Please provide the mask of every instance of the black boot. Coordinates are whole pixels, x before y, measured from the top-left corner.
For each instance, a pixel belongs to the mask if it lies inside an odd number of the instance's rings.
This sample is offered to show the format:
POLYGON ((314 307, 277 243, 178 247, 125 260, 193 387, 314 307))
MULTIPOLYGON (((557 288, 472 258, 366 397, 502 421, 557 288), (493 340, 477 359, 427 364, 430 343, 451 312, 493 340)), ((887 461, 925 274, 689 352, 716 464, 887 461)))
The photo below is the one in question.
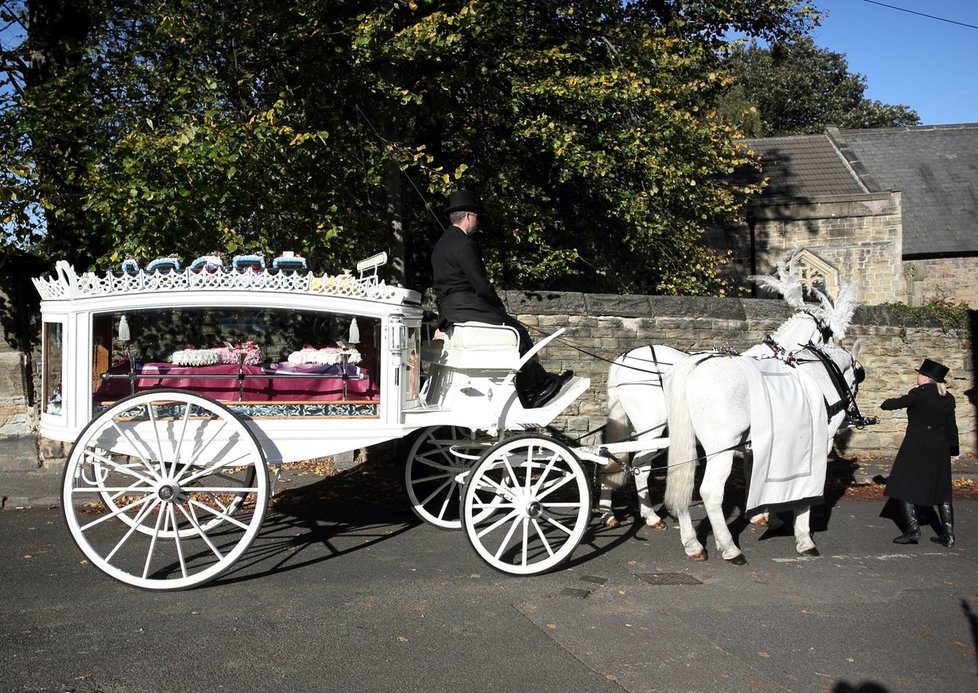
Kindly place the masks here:
POLYGON ((953 507, 951 501, 939 504, 938 509, 941 525, 941 532, 938 537, 932 537, 931 541, 942 544, 947 547, 953 547, 955 543, 954 530, 953 507))
POLYGON ((920 531, 916 513, 915 505, 906 501, 898 500, 897 504, 906 532, 892 541, 897 544, 917 544, 920 536, 920 531))

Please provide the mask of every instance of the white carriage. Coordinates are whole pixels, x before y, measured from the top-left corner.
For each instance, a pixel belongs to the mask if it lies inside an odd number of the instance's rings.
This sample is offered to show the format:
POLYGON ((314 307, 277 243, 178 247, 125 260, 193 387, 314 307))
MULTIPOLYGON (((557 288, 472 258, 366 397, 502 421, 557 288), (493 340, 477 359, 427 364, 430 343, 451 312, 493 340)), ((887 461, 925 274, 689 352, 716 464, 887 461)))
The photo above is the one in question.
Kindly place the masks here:
POLYGON ((513 574, 530 574, 554 568, 573 552, 587 529, 592 512, 590 477, 581 460, 603 461, 597 449, 573 449, 540 431, 590 386, 587 378, 572 378, 546 407, 524 409, 514 389, 516 369, 557 335, 544 339, 521 360, 514 331, 501 326, 457 325, 443 339, 422 342, 422 309, 418 292, 387 285, 376 276, 384 253, 359 263, 357 275, 314 275, 288 253, 271 270, 247 255, 225 268, 207 257, 185 269, 165 260, 142 271, 130 264, 120 273, 77 273, 67 262, 58 262, 54 277, 34 279, 42 300, 42 402, 39 431, 47 438, 72 443, 62 482, 62 507, 71 535, 87 558, 102 571, 128 584, 152 590, 183 589, 205 583, 225 572, 245 553, 259 531, 280 465, 403 438, 408 442, 405 476, 412 505, 421 518, 443 528, 463 527, 477 553, 494 568, 513 574))

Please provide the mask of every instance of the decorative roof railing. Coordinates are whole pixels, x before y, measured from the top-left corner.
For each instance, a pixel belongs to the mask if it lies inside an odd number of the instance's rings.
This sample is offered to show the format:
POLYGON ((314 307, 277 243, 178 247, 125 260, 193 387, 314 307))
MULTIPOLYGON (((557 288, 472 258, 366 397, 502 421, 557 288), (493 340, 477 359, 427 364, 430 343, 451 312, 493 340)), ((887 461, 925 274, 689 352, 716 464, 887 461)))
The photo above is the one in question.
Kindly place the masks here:
POLYGON ((375 272, 365 277, 364 261, 357 266, 361 273, 359 277, 348 274, 332 275, 273 270, 256 272, 250 268, 243 271, 222 267, 195 271, 190 269, 148 272, 144 271, 99 274, 92 272, 77 273, 69 262, 61 261, 56 262, 56 276, 35 278, 33 282, 43 300, 69 300, 116 295, 141 294, 151 292, 175 292, 195 290, 236 290, 290 292, 304 294, 345 297, 391 303, 400 303, 413 292, 387 285, 376 276, 376 269, 380 256, 375 256, 367 268, 375 272))

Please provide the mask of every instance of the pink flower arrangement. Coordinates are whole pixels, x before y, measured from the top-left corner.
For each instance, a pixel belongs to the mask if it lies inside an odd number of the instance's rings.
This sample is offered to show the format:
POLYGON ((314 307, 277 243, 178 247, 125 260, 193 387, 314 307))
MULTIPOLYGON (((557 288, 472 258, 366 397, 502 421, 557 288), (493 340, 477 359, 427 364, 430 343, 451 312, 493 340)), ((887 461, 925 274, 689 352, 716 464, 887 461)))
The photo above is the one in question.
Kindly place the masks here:
POLYGON ((239 357, 243 355, 243 363, 247 365, 257 365, 261 364, 263 360, 263 356, 259 347, 250 341, 240 343, 236 343, 226 342, 224 346, 216 349, 221 363, 228 364, 239 364, 239 357))

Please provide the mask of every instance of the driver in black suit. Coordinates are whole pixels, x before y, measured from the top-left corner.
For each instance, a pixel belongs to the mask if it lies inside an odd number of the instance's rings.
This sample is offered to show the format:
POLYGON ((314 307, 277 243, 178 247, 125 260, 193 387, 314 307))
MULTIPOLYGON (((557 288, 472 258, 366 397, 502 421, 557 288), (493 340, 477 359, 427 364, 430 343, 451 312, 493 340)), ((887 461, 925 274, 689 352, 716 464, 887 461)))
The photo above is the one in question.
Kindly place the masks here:
MULTIPOLYGON (((526 328, 514 318, 506 313, 504 305, 489 281, 479 246, 473 236, 478 229, 479 217, 484 208, 470 191, 460 190, 450 195, 445 211, 451 223, 437 242, 432 253, 433 287, 439 310, 442 328, 455 323, 474 321, 513 327, 519 333, 519 351, 522 356, 532 347, 533 343, 526 328)), ((545 405, 574 374, 570 370, 557 374, 548 373, 534 356, 519 372, 516 379, 517 390, 524 407, 533 408, 545 405)))

